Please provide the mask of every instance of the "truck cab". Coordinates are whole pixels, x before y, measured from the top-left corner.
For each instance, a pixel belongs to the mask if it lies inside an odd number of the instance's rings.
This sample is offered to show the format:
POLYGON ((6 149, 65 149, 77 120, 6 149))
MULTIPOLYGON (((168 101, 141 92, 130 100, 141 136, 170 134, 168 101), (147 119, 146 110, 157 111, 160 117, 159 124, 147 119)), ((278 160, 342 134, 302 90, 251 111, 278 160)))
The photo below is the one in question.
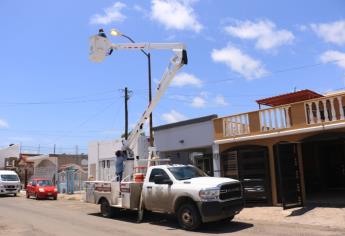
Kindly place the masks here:
POLYGON ((0 170, 0 195, 4 195, 11 194, 14 196, 15 196, 20 192, 21 186, 20 180, 16 172, 8 170, 0 170))
POLYGON ((196 228, 202 223, 216 221, 228 218, 230 220, 241 211, 244 205, 241 183, 235 179, 216 177, 209 177, 204 172, 192 165, 160 165, 158 166, 153 166, 148 169, 146 177, 143 184, 143 200, 145 209, 151 211, 169 213, 175 214, 182 228, 192 230, 196 228))

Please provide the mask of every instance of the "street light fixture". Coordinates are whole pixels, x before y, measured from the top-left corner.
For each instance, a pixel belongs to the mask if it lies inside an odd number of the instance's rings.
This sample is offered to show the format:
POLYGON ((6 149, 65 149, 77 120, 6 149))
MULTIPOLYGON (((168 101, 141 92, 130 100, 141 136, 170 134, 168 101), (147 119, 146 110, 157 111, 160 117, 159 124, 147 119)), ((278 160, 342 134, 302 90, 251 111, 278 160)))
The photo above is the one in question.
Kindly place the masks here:
MULTIPOLYGON (((150 53, 145 51, 146 50, 141 49, 141 52, 147 57, 148 65, 148 73, 149 91, 149 103, 151 103, 152 99, 152 92, 151 73, 151 58, 150 53)), ((110 34, 113 36, 121 36, 128 39, 130 42, 135 43, 135 41, 130 37, 115 29, 111 29, 110 34)), ((150 115, 149 123, 150 141, 150 146, 153 146, 153 140, 154 142, 153 135, 153 127, 152 112, 150 115)))

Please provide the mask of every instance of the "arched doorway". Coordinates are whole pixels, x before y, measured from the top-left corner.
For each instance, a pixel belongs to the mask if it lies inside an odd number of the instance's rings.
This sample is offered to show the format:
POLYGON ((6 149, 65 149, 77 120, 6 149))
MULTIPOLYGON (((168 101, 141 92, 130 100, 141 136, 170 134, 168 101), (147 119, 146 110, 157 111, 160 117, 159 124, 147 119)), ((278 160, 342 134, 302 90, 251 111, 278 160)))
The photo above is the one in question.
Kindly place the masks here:
POLYGON ((264 146, 257 146, 252 145, 248 146, 240 146, 236 147, 226 150, 221 153, 221 159, 222 175, 225 177, 233 178, 237 179, 241 181, 244 189, 244 196, 246 203, 250 203, 267 205, 272 204, 271 193, 271 187, 269 167, 268 152, 268 148, 264 146))

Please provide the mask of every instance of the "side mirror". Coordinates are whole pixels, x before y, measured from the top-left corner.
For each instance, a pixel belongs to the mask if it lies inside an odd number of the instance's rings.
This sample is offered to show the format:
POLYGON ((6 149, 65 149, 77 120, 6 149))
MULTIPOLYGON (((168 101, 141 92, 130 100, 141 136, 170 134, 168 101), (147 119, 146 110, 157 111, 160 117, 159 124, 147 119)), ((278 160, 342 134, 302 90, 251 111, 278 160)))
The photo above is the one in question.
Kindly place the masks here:
POLYGON ((157 184, 166 184, 171 185, 173 184, 172 180, 162 175, 155 175, 154 178, 154 183, 157 184))

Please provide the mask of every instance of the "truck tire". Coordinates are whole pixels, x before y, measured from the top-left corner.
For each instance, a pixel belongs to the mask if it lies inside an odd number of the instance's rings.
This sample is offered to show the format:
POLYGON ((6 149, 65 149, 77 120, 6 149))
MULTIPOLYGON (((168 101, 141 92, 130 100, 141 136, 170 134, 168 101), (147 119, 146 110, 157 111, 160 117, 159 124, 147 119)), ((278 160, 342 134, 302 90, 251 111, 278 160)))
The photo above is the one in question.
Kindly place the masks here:
POLYGON ((100 207, 101 215, 106 218, 110 218, 114 216, 114 211, 107 200, 106 199, 102 199, 100 203, 100 207))
POLYGON ((178 208, 177 215, 178 221, 181 228, 188 230, 194 230, 198 228, 201 224, 201 218, 199 212, 197 208, 194 204, 190 203, 185 203, 187 204, 183 204, 178 208))

